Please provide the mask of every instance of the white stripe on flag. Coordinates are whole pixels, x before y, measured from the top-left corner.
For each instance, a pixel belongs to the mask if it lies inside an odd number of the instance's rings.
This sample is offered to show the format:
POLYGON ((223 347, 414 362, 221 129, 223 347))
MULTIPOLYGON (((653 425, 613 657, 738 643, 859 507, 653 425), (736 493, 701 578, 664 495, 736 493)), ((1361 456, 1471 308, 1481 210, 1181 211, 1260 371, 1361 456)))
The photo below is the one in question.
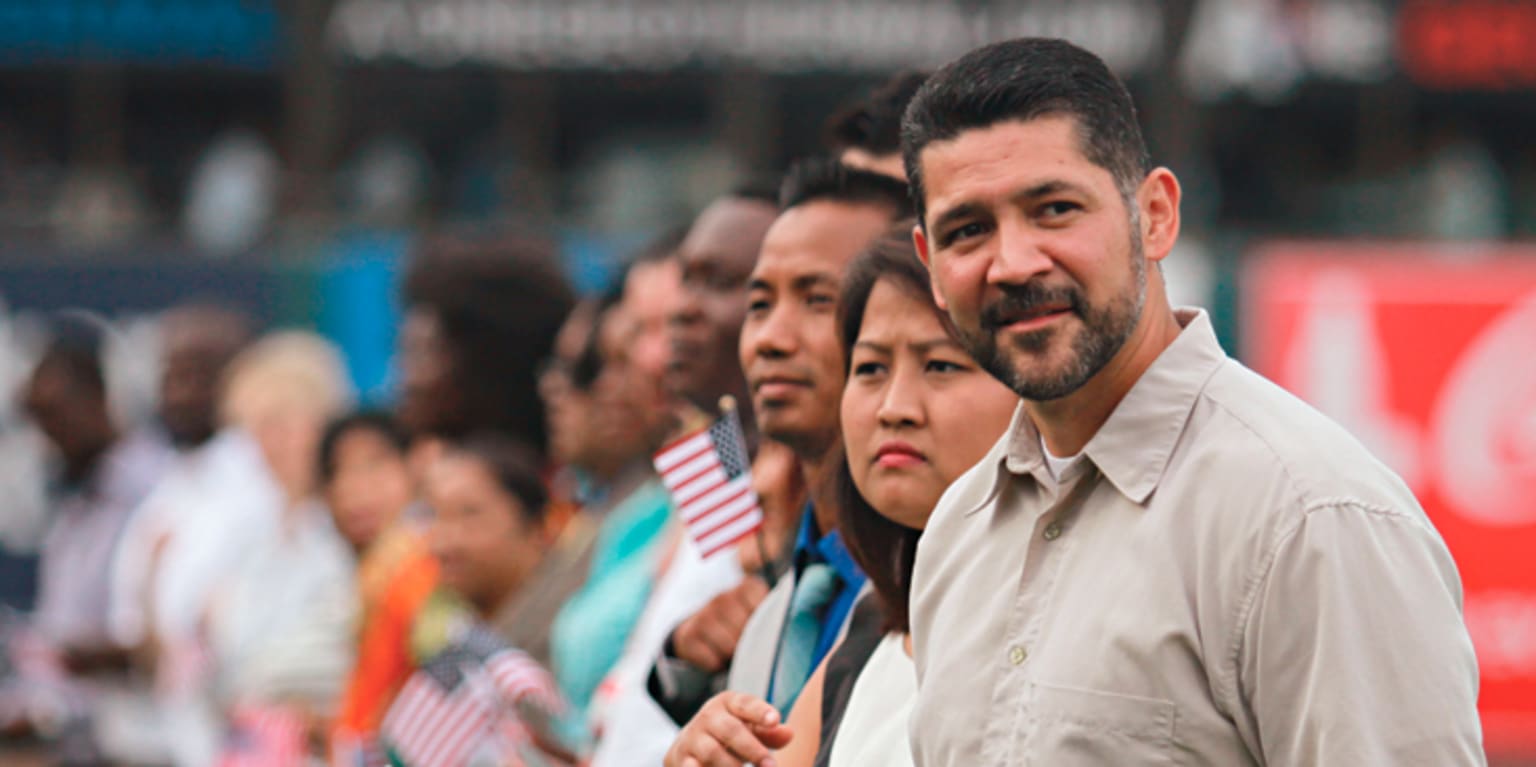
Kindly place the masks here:
POLYGON ((713 445, 709 434, 706 430, 673 445, 654 457, 653 462, 659 473, 666 473, 674 466, 698 455, 701 450, 711 449, 713 445))
POLYGON ((471 718, 465 715, 458 705, 445 703, 435 714, 430 727, 420 743, 419 757, 423 764, 449 764, 443 752, 452 751, 455 746, 454 735, 455 728, 471 718))
POLYGON ((464 717, 449 725, 439 751, 442 756, 440 760, 435 759, 426 763, 452 765, 462 764, 470 751, 478 745, 488 723, 488 715, 485 709, 479 706, 471 706, 469 711, 464 712, 464 717))
POLYGON ((700 496, 726 483, 727 479, 723 468, 716 463, 710 470, 683 486, 673 490, 673 502, 680 507, 687 506, 700 496))
MULTIPOLYGON (((447 763, 437 758, 441 751, 455 747, 453 740, 458 723, 472 719, 476 706, 456 693, 446 693, 434 686, 435 699, 429 712, 425 712, 418 730, 416 744, 418 754, 424 764, 440 764, 447 763)), ((462 690, 466 680, 461 682, 458 689, 462 690)))
POLYGON ((749 489, 739 497, 734 499, 692 522, 691 526, 696 532, 696 537, 701 538, 707 537, 716 528, 758 505, 758 500, 753 492, 749 489))
POLYGON ((754 510, 744 514, 738 519, 698 542, 698 546, 701 552, 701 556, 706 558, 731 545, 750 533, 761 525, 761 511, 754 510))
POLYGON ((691 526, 700 516, 725 503, 744 490, 750 490, 750 477, 744 474, 734 479, 719 485, 694 500, 679 499, 682 503, 678 510, 683 519, 691 526))
POLYGON ((736 512, 740 511, 744 500, 752 501, 752 493, 750 488, 741 488, 734 493, 707 507, 702 507, 691 510, 693 514, 685 518, 685 523, 696 537, 706 533, 724 519, 735 515, 731 512, 725 512, 725 516, 721 516, 724 510, 729 507, 736 512))
POLYGON ((423 677, 418 676, 410 680, 397 697, 397 704, 390 708, 381 729, 398 742, 408 739, 413 732, 421 714, 420 709, 426 703, 426 698, 421 689, 422 685, 430 683, 423 677))
POLYGON ((711 468, 719 465, 718 456, 711 450, 690 461, 662 474, 663 479, 668 488, 674 491, 686 484, 692 479, 711 468))
POLYGON ((442 734, 439 727, 448 720, 454 712, 452 707, 435 683, 428 683, 433 686, 429 694, 433 697, 424 703, 408 732, 409 740, 403 740, 400 744, 403 749, 408 747, 412 756, 425 762, 434 754, 442 734))

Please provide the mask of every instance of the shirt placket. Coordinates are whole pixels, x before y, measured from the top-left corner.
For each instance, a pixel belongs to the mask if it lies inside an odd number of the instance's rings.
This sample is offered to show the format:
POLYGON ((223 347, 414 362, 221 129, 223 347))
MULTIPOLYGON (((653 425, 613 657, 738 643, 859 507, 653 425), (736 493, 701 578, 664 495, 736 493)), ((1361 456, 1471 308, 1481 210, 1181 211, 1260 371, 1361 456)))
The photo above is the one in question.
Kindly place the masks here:
POLYGON ((993 696, 993 715, 987 719, 992 726, 987 738, 988 764, 1027 765, 1027 752, 1020 751, 1028 738, 1032 724, 1028 701, 1033 662, 1032 651, 1038 646, 1046 626, 1052 599, 1072 543, 1064 534, 1075 511, 1090 493, 1098 477, 1091 469, 1033 520, 1025 558, 1018 581, 1002 654, 1001 666, 993 696))

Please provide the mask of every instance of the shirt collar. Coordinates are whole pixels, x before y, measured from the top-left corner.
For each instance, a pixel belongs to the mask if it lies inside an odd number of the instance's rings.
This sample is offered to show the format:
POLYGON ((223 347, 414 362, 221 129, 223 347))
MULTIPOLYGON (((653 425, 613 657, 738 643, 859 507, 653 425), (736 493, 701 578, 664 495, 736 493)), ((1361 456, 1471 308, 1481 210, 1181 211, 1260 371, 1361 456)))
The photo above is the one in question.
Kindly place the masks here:
MULTIPOLYGON (((1216 337, 1207 313, 1198 309, 1178 309, 1175 315, 1183 330, 1141 376, 1081 452, 1127 499, 1142 504, 1157 486, 1196 401, 1208 380, 1227 358, 1216 337)), ((1007 433, 985 460, 998 466, 992 493, 1008 474, 1029 474, 1044 484, 1049 478, 1036 429, 1022 404, 1016 411, 1007 433)))
POLYGON ((831 565, 846 586, 858 587, 863 584, 865 577, 845 546, 838 531, 822 534, 814 514, 814 507, 807 502, 793 552, 793 560, 797 575, 809 564, 820 562, 831 565))

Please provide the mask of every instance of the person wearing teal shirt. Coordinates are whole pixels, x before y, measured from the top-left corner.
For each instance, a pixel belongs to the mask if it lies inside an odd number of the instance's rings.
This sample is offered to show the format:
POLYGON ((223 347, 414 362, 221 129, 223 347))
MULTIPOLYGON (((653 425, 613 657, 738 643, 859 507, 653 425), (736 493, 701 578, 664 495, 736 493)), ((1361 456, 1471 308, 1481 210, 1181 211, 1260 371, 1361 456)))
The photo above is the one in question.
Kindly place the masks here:
POLYGON ((601 474, 592 471, 592 462, 571 461, 600 492, 586 504, 600 520, 584 585, 564 604, 550 629, 551 660, 562 691, 577 709, 585 713, 602 681, 619 660, 645 608, 674 536, 669 531, 672 507, 668 493, 651 465, 651 456, 676 425, 663 384, 664 356, 648 352, 664 345, 665 320, 677 288, 676 268, 668 262, 673 245, 664 240, 647 249, 616 283, 615 290, 598 302, 585 352, 574 359, 570 369, 572 382, 583 388, 588 405, 580 408, 557 408, 553 421, 593 448, 586 453, 604 452, 619 469, 601 474))
POLYGON ((552 657, 556 679, 563 693, 576 709, 584 712, 601 681, 618 660, 648 600, 663 551, 671 509, 668 492, 653 473, 639 481, 605 518, 598 533, 590 572, 584 586, 563 606, 551 630, 552 657))

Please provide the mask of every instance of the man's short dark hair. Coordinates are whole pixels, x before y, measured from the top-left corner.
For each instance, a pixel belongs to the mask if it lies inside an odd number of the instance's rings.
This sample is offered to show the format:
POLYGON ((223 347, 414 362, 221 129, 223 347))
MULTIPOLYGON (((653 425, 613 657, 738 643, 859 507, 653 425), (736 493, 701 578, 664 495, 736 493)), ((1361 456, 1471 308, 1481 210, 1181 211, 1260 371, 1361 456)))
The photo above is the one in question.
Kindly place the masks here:
MULTIPOLYGON (((753 202, 760 202, 772 206, 778 206, 778 191, 777 178, 770 174, 757 173, 750 176, 739 183, 724 196, 725 199, 735 199, 753 202)), ((688 234, 685 229, 684 238, 688 234)))
POLYGON ((881 174, 850 168, 830 158, 815 157, 801 160, 792 165, 781 184, 779 205, 783 211, 816 200, 883 205, 891 210, 893 220, 911 215, 911 198, 904 183, 881 174))
POLYGON ((965 130, 984 128, 1006 121, 1025 121, 1050 115, 1067 115, 1076 119, 1086 159, 1110 171, 1127 200, 1152 167, 1129 92, 1099 57, 1062 39, 1022 38, 978 48, 941 68, 919 90, 906 111, 902 126, 903 157, 920 223, 927 212, 920 160, 922 150, 931 143, 953 139, 965 130))
POLYGON ((906 107, 928 76, 926 72, 909 70, 900 72, 857 101, 845 105, 829 118, 824 128, 824 141, 831 150, 839 152, 849 149, 859 149, 876 156, 892 155, 900 151, 900 129, 902 117, 906 107))

